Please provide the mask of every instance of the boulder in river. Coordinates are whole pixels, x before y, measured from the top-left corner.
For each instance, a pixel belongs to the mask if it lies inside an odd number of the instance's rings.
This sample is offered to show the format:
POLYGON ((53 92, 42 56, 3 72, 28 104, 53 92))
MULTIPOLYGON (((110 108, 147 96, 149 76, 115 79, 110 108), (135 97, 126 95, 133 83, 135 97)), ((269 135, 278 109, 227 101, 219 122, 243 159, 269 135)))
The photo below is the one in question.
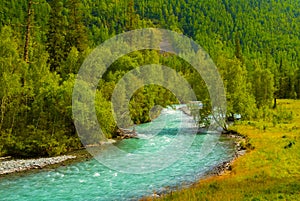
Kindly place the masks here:
POLYGON ((119 138, 120 137, 122 139, 137 138, 137 134, 134 128, 133 130, 120 128, 117 130, 117 134, 119 138))

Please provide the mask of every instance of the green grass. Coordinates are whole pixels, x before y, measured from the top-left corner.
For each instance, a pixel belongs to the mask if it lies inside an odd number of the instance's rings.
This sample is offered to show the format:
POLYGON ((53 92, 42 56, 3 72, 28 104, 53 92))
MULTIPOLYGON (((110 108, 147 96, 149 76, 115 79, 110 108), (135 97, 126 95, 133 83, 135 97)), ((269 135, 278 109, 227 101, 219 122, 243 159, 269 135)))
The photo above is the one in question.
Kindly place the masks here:
MULTIPOLYGON (((234 161, 232 166, 232 170, 227 172, 221 176, 217 176, 205 179, 198 182, 189 188, 177 191, 164 196, 159 200, 178 200, 182 201, 195 200, 223 200, 247 200, 251 201, 266 200, 300 200, 300 101, 296 100, 280 100, 278 106, 277 110, 273 111, 275 115, 279 116, 279 119, 274 121, 266 120, 247 122, 242 122, 236 125, 231 128, 249 137, 249 141, 256 149, 250 150, 243 156, 234 161), (288 117, 280 119, 283 116, 288 117)), ((152 200, 152 198, 146 198, 146 200, 152 200)))

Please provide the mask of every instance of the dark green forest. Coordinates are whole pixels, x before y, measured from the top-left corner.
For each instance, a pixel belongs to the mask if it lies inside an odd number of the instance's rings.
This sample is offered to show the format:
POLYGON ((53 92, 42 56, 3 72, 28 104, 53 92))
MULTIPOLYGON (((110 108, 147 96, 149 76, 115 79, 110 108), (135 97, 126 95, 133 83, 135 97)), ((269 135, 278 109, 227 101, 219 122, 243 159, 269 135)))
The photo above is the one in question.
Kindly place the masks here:
MULTIPOLYGON (((41 0, 1 0, 0 5, 0 148, 0 155, 8 155, 20 157, 51 156, 64 153, 82 146, 76 132, 72 118, 72 92, 77 73, 83 61, 92 50, 106 40, 120 33, 136 29, 150 27, 168 29, 189 36, 207 51, 215 63, 223 79, 226 91, 228 117, 237 113, 242 115, 243 119, 269 119, 275 123, 290 115, 283 112, 281 116, 273 116, 275 99, 300 99, 300 1, 268 0, 195 0, 191 1, 183 0, 41 0)), ((131 53, 117 60, 108 70, 99 83, 96 99, 96 112, 103 131, 109 138, 115 137, 117 128, 111 112, 111 96, 116 83, 125 73, 141 65, 154 63, 169 66, 183 75, 193 88, 199 100, 209 103, 209 96, 204 81, 186 62, 174 55, 166 55, 154 50, 145 50, 131 53)), ((165 106, 179 102, 171 92, 160 86, 148 85, 135 92, 129 106, 132 120, 137 124, 150 121, 149 110, 156 105, 165 106)), ((209 106, 203 112, 202 116, 209 114, 209 106)))

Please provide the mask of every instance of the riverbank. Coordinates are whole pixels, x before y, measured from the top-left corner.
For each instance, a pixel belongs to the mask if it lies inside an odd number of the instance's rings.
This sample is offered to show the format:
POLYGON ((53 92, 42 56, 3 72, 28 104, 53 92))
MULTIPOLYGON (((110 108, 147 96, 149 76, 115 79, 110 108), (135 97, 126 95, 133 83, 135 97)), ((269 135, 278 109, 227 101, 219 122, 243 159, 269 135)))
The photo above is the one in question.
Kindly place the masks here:
MULTIPOLYGON (((42 171, 46 171, 50 169, 53 169, 60 166, 68 165, 75 162, 73 161, 75 160, 79 161, 81 160, 77 158, 82 155, 81 153, 78 157, 61 162, 55 163, 57 164, 52 165, 46 164, 45 168, 40 165, 37 165, 34 163, 28 166, 32 166, 29 168, 25 166, 21 174, 26 174, 29 170, 30 172, 37 171, 41 171, 42 168, 47 169, 42 171)), ((206 175, 218 174, 218 175, 230 168, 231 161, 224 161, 216 167, 213 168, 208 172, 204 174, 208 174, 206 175)), ((245 140, 243 139, 245 138, 234 133, 230 133, 226 134, 223 134, 222 138, 235 138, 235 140, 241 141, 245 140)), ((236 145, 236 149, 235 158, 243 154, 244 151, 242 145, 243 143, 237 142, 236 145)), ((223 139, 226 141, 230 142, 230 145, 233 141, 234 140, 223 139)), ((83 157, 82 160, 87 160, 88 157, 83 157)), ((74 153, 68 153, 68 155, 74 155, 74 153)), ((16 174, 20 174, 17 168, 16 174)), ((195 181, 194 179, 193 181, 189 181, 191 182, 195 181)), ((96 146, 100 146, 98 145, 93 145, 96 146)), ((113 142, 115 141, 111 141, 109 142, 113 142)), ((230 157, 232 153, 233 152, 231 152, 230 157)), ((11 166, 11 167, 15 168, 12 166, 11 166)))
POLYGON ((26 174, 29 172, 34 172, 39 171, 42 169, 54 169, 61 166, 65 166, 79 162, 85 161, 90 159, 93 157, 84 149, 80 149, 82 150, 78 150, 70 152, 65 155, 54 157, 41 158, 33 159, 11 159, 10 157, 0 158, 0 179, 1 177, 10 176, 16 174, 26 174))
MULTIPOLYGON (((38 171, 42 169, 54 169, 60 166, 65 166, 84 161, 92 159, 92 155, 84 148, 81 149, 66 153, 66 155, 58 156, 54 157, 27 159, 15 159, 9 156, 7 157, 0 157, 0 178, 2 177, 9 176, 15 174, 26 174, 29 172, 33 172, 38 171)), ((108 141, 95 145, 91 145, 88 147, 99 146, 109 143, 107 144, 115 143, 119 140, 136 137, 136 134, 130 134, 124 133, 120 138, 114 139, 108 139, 108 141)))
POLYGON ((62 155, 64 156, 51 157, 47 158, 29 159, 20 159, 4 160, 0 161, 0 175, 18 172, 24 171, 32 169, 40 169, 50 165, 58 164, 67 160, 74 159, 76 158, 76 156, 70 155, 62 155))
MULTIPOLYGON (((276 120, 271 121, 268 119, 257 121, 252 121, 242 122, 230 128, 247 136, 249 142, 248 146, 251 144, 249 152, 245 155, 234 160, 229 169, 222 174, 208 177, 197 182, 192 186, 161 196, 158 200, 212 200, 216 201, 227 200, 300 200, 299 196, 300 182, 300 126, 300 100, 279 100, 277 108, 274 112, 276 120), (293 114, 293 120, 284 117, 288 114, 293 114)), ((148 200, 153 200, 153 198, 149 198, 148 200)))
POLYGON ((222 175, 227 171, 231 171, 234 161, 238 159, 240 157, 246 154, 247 150, 251 149, 251 144, 249 144, 248 140, 246 137, 239 133, 231 130, 232 131, 228 131, 227 134, 222 134, 222 136, 225 136, 234 140, 235 146, 235 153, 234 157, 230 160, 226 161, 224 161, 215 167, 214 167, 208 172, 206 177, 205 178, 213 176, 218 176, 222 175), (248 144, 248 148, 247 146, 248 144))
MULTIPOLYGON (((234 141, 235 151, 233 158, 230 160, 224 161, 217 165, 211 168, 211 169, 204 173, 200 180, 201 181, 208 180, 206 179, 220 177, 224 175, 228 174, 228 172, 232 171, 232 166, 238 158, 246 154, 247 150, 253 149, 253 148, 249 142, 249 139, 245 136, 233 130, 230 130, 225 133, 221 134, 220 138, 229 138, 234 141)), ((184 186, 172 187, 174 188, 167 187, 165 191, 153 193, 151 196, 146 196, 140 199, 140 201, 150 201, 160 199, 167 197, 175 192, 176 193, 180 192, 183 190, 191 188, 199 183, 196 180, 195 182, 188 184, 184 184, 184 186)), ((186 199, 189 200, 191 199, 186 199)))

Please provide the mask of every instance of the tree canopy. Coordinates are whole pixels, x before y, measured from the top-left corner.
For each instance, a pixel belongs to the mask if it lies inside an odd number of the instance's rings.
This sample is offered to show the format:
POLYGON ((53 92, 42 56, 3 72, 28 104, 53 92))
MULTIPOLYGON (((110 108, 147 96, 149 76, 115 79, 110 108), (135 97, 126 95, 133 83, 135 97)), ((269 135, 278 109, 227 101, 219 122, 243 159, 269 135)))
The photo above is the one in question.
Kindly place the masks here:
MULTIPOLYGON (((190 37, 203 47, 214 61, 222 77, 226 91, 228 108, 227 115, 241 114, 246 119, 259 118, 260 111, 272 108, 274 98, 300 98, 300 10, 299 3, 295 1, 271 0, 212 0, 208 1, 198 0, 191 1, 179 0, 141 0, 1 0, 0 5, 0 117, 0 155, 29 156, 46 156, 57 155, 81 146, 72 119, 72 92, 76 75, 82 63, 91 50, 106 40, 120 33, 144 27, 153 27, 169 29, 190 37)), ((162 64, 175 70, 189 82, 195 92, 198 99, 206 103, 210 99, 205 82, 189 64, 177 56, 153 50, 143 50, 130 53, 114 62, 100 81, 97 89, 96 108, 98 119, 107 137, 115 137, 117 128, 111 112, 111 97, 116 84, 126 73, 139 66, 150 64, 162 64)), ((137 90, 130 99, 130 118, 135 124, 151 121, 150 110, 157 105, 165 106, 180 102, 169 90, 161 86, 147 85, 137 90)), ((127 94, 120 94, 120 100, 127 94)), ((176 84, 170 81, 170 85, 176 84)))

